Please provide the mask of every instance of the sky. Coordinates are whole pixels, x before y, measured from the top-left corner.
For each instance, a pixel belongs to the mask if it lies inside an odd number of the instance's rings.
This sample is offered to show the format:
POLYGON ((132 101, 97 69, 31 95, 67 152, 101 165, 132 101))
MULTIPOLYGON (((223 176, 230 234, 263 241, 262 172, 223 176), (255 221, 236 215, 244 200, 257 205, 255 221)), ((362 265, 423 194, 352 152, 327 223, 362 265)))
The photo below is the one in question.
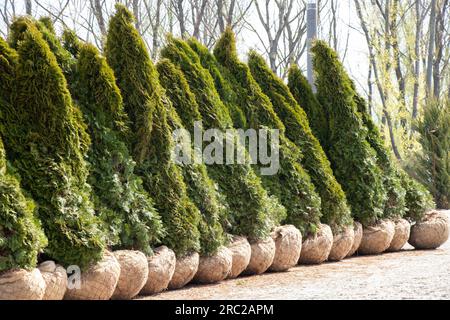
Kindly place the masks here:
MULTIPOLYGON (((348 48, 343 63, 360 88, 364 93, 366 87, 368 68, 368 54, 367 45, 364 36, 361 32, 359 26, 359 22, 357 17, 353 0, 338 0, 338 14, 339 18, 338 23, 339 44, 339 50, 342 56, 345 49, 345 45, 348 37, 348 48)), ((246 61, 246 54, 251 49, 255 49, 263 53, 263 48, 260 43, 259 39, 254 32, 244 28, 237 40, 238 49, 242 59, 246 61)), ((248 12, 247 21, 252 24, 255 29, 260 30, 262 35, 264 34, 263 28, 259 21, 256 9, 252 5, 252 9, 248 12)), ((323 33, 319 33, 319 38, 326 37, 327 31, 329 27, 329 22, 324 19, 321 21, 323 33)), ((24 12, 24 0, 13 0, 15 1, 18 12, 24 12)), ((55 4, 55 1, 45 0, 40 0, 39 3, 44 6, 51 3, 55 4)), ((300 66, 305 70, 306 66, 306 54, 300 62, 300 66)), ((0 0, 0 7, 3 7, 4 3, 11 0, 0 0)), ((43 10, 38 8, 39 14, 44 14, 43 10)), ((104 0, 110 2, 112 7, 114 0, 104 0)), ((0 22, 0 28, 4 27, 0 22)), ((88 4, 88 0, 86 0, 86 7, 88 4)))

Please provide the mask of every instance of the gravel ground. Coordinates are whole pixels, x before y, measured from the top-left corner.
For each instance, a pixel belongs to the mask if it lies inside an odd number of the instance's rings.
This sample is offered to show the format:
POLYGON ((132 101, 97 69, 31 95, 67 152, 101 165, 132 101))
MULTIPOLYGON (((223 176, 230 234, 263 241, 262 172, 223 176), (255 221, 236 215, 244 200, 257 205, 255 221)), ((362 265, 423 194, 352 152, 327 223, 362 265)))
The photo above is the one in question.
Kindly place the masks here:
POLYGON ((259 276, 245 277, 212 285, 189 286, 180 290, 166 292, 153 296, 140 298, 145 300, 160 299, 235 299, 287 299, 291 300, 302 299, 450 299, 450 241, 437 250, 423 251, 414 250, 408 245, 400 252, 380 255, 355 257, 336 263, 327 263, 317 266, 298 266, 285 273, 267 273, 259 276))

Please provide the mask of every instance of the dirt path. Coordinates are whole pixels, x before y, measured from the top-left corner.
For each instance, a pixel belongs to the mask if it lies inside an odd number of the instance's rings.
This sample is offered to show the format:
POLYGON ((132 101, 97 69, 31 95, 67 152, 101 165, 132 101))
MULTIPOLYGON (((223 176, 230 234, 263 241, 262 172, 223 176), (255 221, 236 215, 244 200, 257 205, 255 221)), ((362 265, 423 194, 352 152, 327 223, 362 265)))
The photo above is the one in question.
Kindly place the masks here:
POLYGON ((401 252, 384 254, 377 256, 368 256, 351 258, 338 263, 328 263, 318 266, 299 266, 284 273, 269 273, 258 276, 245 277, 213 285, 191 286, 175 291, 169 291, 158 295, 141 298, 146 300, 157 299, 301 299, 450 299, 450 241, 439 249, 430 251, 417 251, 408 246, 401 252))

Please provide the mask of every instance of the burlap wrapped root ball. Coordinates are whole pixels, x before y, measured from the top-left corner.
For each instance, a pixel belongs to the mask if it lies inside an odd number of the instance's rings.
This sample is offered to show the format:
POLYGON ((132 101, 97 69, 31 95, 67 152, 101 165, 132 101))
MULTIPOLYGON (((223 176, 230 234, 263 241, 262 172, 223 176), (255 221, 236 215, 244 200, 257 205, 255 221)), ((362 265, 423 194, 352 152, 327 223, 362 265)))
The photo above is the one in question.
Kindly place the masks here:
POLYGON ((139 294, 144 295, 150 295, 158 293, 163 291, 167 289, 170 282, 174 273, 176 264, 176 258, 175 254, 172 250, 165 246, 162 246, 155 249, 153 256, 147 258, 148 262, 148 278, 146 283, 139 294))
POLYGON ((383 220, 375 225, 363 228, 363 234, 362 238, 361 243, 358 249, 358 253, 364 255, 371 255, 378 254, 382 253, 388 249, 391 243, 395 233, 395 225, 392 221, 388 220, 383 220))
POLYGON ((333 243, 328 259, 330 261, 340 261, 344 259, 349 253, 353 246, 355 235, 353 226, 346 226, 343 230, 334 232, 333 239, 333 243))
POLYGON ((194 282, 199 283, 206 284, 215 283, 223 280, 227 278, 231 270, 232 266, 232 252, 227 248, 222 246, 215 255, 211 256, 204 256, 200 257, 198 269, 196 274, 194 278, 194 282))
POLYGON ((277 272, 286 271, 297 264, 299 259, 302 247, 302 237, 301 233, 295 226, 291 225, 287 225, 285 226, 281 226, 276 228, 272 234, 272 239, 274 240, 276 249, 274 258, 269 270, 277 272))
POLYGON ((138 251, 124 250, 120 250, 113 253, 120 265, 121 269, 120 277, 112 297, 110 299, 119 300, 126 300, 131 299, 137 295, 138 295, 141 290, 147 282, 149 272, 147 258, 142 252, 138 251))
POLYGON ((197 272, 200 258, 198 253, 193 253, 180 258, 177 258, 176 263, 175 270, 172 278, 169 284, 169 289, 178 289, 183 287, 191 282, 197 272))
POLYGON ((316 235, 307 237, 303 242, 302 247, 301 253, 299 261, 300 264, 318 264, 322 263, 327 260, 331 250, 333 243, 333 236, 331 228, 325 224, 320 224, 319 229, 316 235))
POLYGON ((0 274, 0 300, 40 300, 44 297, 46 284, 44 279, 38 269, 33 269, 31 272, 23 269, 18 270, 13 270, 0 274))
POLYGON ((409 239, 411 227, 410 223, 407 220, 403 219, 399 219, 395 221, 394 220, 395 226, 395 233, 390 245, 387 251, 392 252, 398 251, 402 249, 409 239))
POLYGON ((276 248, 275 243, 272 237, 268 237, 268 238, 250 243, 251 247, 251 256, 249 264, 244 272, 247 275, 256 275, 261 274, 267 271, 272 264, 274 260, 276 248))
POLYGON ((75 283, 76 277, 73 279, 69 279, 69 286, 64 297, 67 300, 109 300, 112 296, 119 280, 121 270, 120 269, 120 264, 111 252, 105 252, 102 260, 88 268, 86 271, 82 271, 79 288, 75 283))
POLYGON ((357 251, 361 243, 363 234, 363 227, 361 223, 355 221, 353 226, 354 234, 354 239, 353 244, 351 249, 347 255, 347 257, 353 256, 357 251))
POLYGON ((250 244, 247 239, 248 238, 238 236, 234 236, 231 243, 228 247, 232 254, 232 267, 229 275, 228 276, 229 279, 233 279, 236 278, 245 271, 249 264, 251 256, 251 248, 250 244))
POLYGON ((411 233, 408 241, 411 245, 417 249, 435 249, 439 247, 447 241, 449 236, 449 219, 448 214, 443 212, 433 211, 428 213, 422 221, 415 224, 411 227, 411 233))
POLYGON ((67 289, 68 281, 66 269, 59 265, 58 265, 53 261, 46 261, 41 263, 38 267, 46 284, 45 294, 42 300, 63 300, 64 296, 67 289))

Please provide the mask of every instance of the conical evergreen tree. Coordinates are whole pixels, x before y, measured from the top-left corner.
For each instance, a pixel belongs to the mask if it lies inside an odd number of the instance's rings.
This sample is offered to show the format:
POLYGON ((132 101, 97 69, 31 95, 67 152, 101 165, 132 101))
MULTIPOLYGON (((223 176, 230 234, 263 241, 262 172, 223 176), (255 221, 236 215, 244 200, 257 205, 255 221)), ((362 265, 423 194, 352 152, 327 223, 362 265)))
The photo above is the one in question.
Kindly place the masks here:
POLYGON ((286 136, 292 141, 302 150, 303 156, 301 163, 310 176, 322 201, 322 221, 331 226, 333 230, 342 226, 348 225, 352 223, 351 213, 347 203, 346 197, 340 185, 335 178, 326 155, 319 142, 313 134, 309 126, 309 122, 306 114, 303 109, 299 106, 286 85, 269 68, 262 57, 252 50, 249 55, 248 65, 253 76, 261 88, 269 97, 275 110, 285 125, 286 127, 286 136))
MULTIPOLYGON (((223 197, 217 192, 215 183, 209 178, 206 166, 203 164, 181 164, 183 176, 188 188, 188 192, 189 196, 202 214, 202 219, 199 226, 200 235, 201 253, 204 255, 211 255, 217 253, 218 248, 224 244, 224 233, 221 223, 221 219, 225 216, 227 208, 223 197)), ((195 97, 192 93, 183 74, 167 59, 162 59, 157 65, 160 82, 165 89, 168 97, 172 103, 167 105, 171 108, 168 110, 168 121, 172 130, 185 130, 181 119, 176 110, 186 110, 182 115, 184 119, 201 119, 195 97)), ((186 151, 193 155, 193 140, 191 147, 186 151)))
POLYGON ((83 268, 100 259, 104 248, 103 234, 99 228, 98 220, 94 215, 93 206, 89 199, 90 187, 86 182, 88 171, 84 158, 90 142, 84 130, 85 125, 76 115, 63 73, 49 47, 31 20, 17 36, 18 59, 14 77, 14 89, 9 97, 11 104, 9 108, 2 108, 2 125, 9 158, 21 177, 22 186, 31 194, 38 205, 38 214, 50 243, 45 252, 55 260, 65 265, 78 265, 83 268))
POLYGON ((305 112, 308 118, 310 127, 315 137, 319 140, 321 145, 325 152, 327 152, 328 142, 328 122, 326 114, 316 97, 307 79, 303 75, 298 66, 294 64, 289 68, 288 77, 288 86, 292 95, 298 104, 305 112))
POLYGON ((369 144, 375 151, 377 155, 377 163, 383 172, 383 183, 387 193, 387 200, 384 209, 384 217, 389 218, 399 218, 404 216, 406 208, 405 197, 406 190, 402 186, 399 176, 398 170, 385 146, 379 131, 368 112, 366 102, 359 94, 355 93, 355 100, 357 108, 368 131, 367 140, 369 144))
POLYGON ((384 188, 382 172, 378 166, 376 154, 367 141, 367 131, 359 115, 355 101, 355 93, 342 65, 335 52, 322 41, 316 41, 312 48, 314 68, 317 76, 316 80, 318 93, 318 99, 325 110, 329 120, 329 148, 328 153, 335 176, 343 188, 355 219, 360 221, 364 225, 369 225, 382 218, 386 199, 386 192, 384 188))
POLYGON ((54 55, 66 78, 70 78, 72 68, 75 63, 70 54, 64 49, 56 35, 51 20, 43 18, 37 21, 29 17, 19 17, 11 24, 8 39, 9 43, 13 48, 17 48, 18 44, 22 37, 23 32, 28 28, 28 25, 33 24, 40 32, 43 38, 47 43, 51 51, 54 55))
POLYGON ((118 86, 123 94, 124 108, 129 117, 133 134, 131 140, 131 148, 137 164, 137 172, 143 179, 145 188, 155 201, 155 206, 161 215, 163 223, 167 233, 162 242, 175 251, 178 257, 200 250, 198 225, 201 215, 198 209, 188 197, 187 190, 180 168, 176 166, 172 158, 173 142, 171 129, 167 121, 168 100, 163 89, 159 83, 157 71, 149 56, 144 43, 134 26, 134 20, 131 13, 122 5, 116 4, 116 14, 111 18, 105 51, 108 62, 115 73, 118 86))
POLYGON ((141 179, 134 174, 135 164, 124 141, 129 133, 127 117, 123 110, 122 98, 113 73, 105 60, 94 46, 87 44, 80 48, 77 69, 77 78, 76 97, 84 116, 92 142, 88 155, 88 160, 91 166, 88 181, 93 188, 95 209, 100 217, 105 223, 105 228, 108 233, 108 245, 115 249, 133 249, 142 251, 147 254, 152 254, 151 246, 157 244, 163 233, 159 215, 154 208, 152 200, 143 188, 141 179))
MULTIPOLYGON (((35 203, 30 199, 25 197, 20 187, 19 181, 12 170, 7 167, 6 155, 1 137, 0 140, 0 250, 1 254, 0 261, 0 273, 7 270, 20 268, 31 269, 36 266, 38 254, 41 253, 47 244, 47 240, 42 229, 40 222, 35 215, 35 203)), ((14 76, 14 65, 17 61, 17 55, 0 36, 0 114, 6 109, 10 109, 9 94, 13 88, 14 76)), ((1 126, 4 120, 0 119, 1 126)))
POLYGON ((301 165, 301 159, 303 155, 298 147, 285 136, 286 131, 281 119, 277 116, 270 100, 262 91, 258 84, 253 78, 247 65, 239 61, 237 54, 234 33, 229 27, 218 41, 214 49, 214 54, 222 68, 222 74, 235 93, 236 100, 232 102, 240 109, 247 119, 247 128, 258 130, 263 128, 276 129, 280 130, 280 148, 279 152, 280 170, 276 175, 268 176, 261 176, 264 185, 270 193, 278 197, 286 208, 288 213, 286 223, 293 224, 306 235, 315 233, 319 222, 321 209, 320 197, 316 192, 310 178, 301 165))
MULTIPOLYGON (((263 239, 268 236, 272 229, 285 215, 285 209, 281 206, 276 198, 269 197, 260 180, 249 165, 238 164, 228 165, 207 165, 209 175, 218 183, 220 192, 226 196, 230 214, 227 218, 229 222, 227 230, 231 234, 248 236, 251 240, 263 239)), ((233 125, 230 115, 215 88, 214 81, 208 71, 201 66, 199 58, 186 42, 169 36, 167 44, 161 52, 161 56, 167 58, 178 68, 183 72, 192 92, 195 96, 202 119, 204 129, 230 130, 229 135, 237 142, 237 133, 232 129, 233 125)), ((183 125, 190 130, 197 119, 192 119, 183 125)), ((184 113, 184 110, 177 110, 180 115, 184 113)))

